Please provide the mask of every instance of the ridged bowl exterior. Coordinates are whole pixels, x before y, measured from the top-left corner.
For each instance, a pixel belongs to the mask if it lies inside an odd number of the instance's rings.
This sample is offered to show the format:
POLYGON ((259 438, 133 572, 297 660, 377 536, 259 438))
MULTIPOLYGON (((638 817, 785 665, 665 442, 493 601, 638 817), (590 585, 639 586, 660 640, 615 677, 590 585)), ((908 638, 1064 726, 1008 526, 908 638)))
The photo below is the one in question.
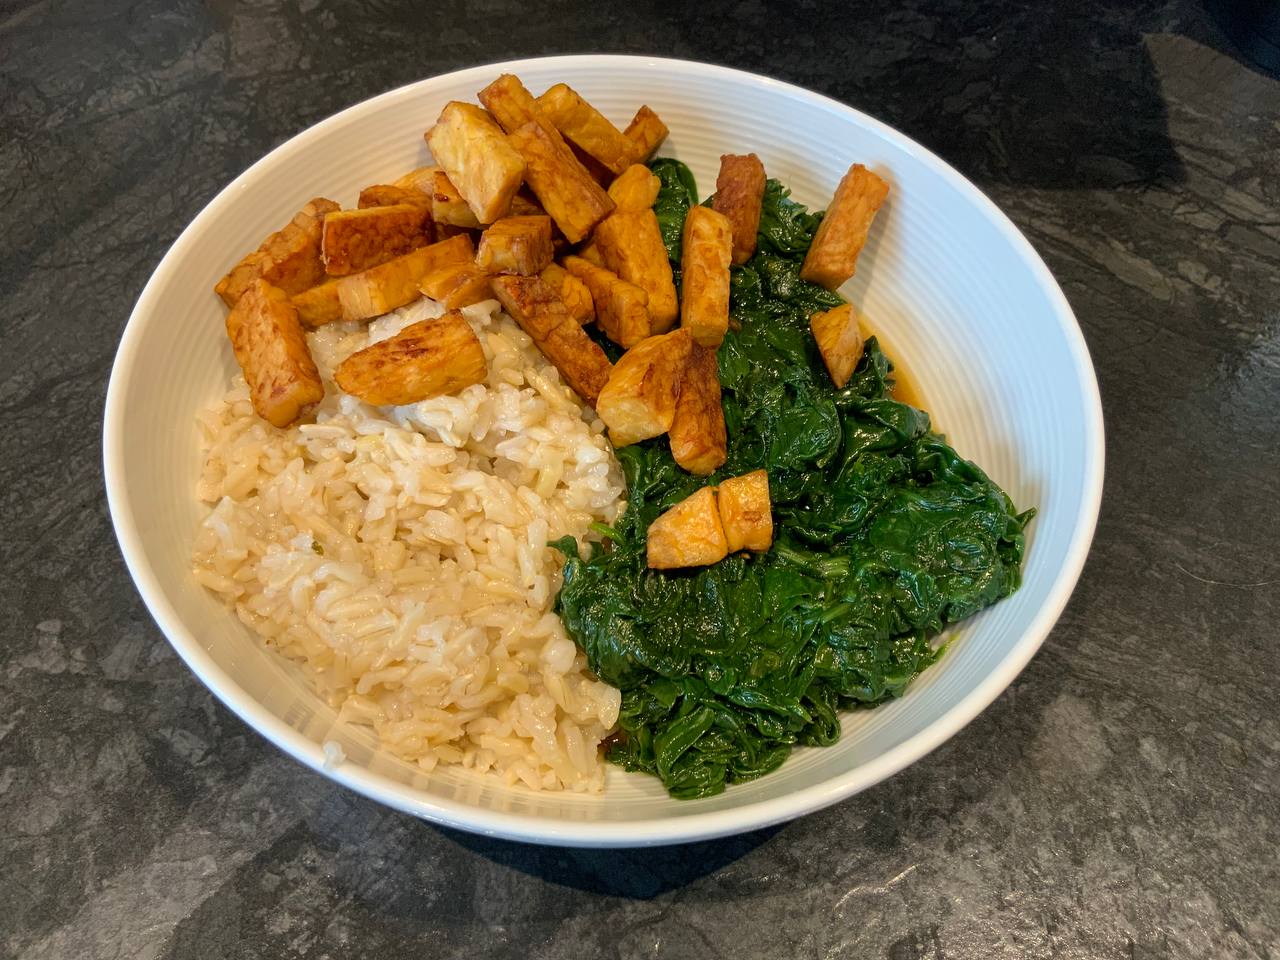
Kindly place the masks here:
POLYGON ((296 758, 321 771, 325 740, 339 741, 350 759, 325 775, 391 806, 466 830, 549 844, 618 846, 679 842, 739 832, 798 816, 860 791, 916 760, 962 727, 1004 689, 1033 655, 1060 613, 1079 574, 1096 524, 1103 470, 1102 421, 1095 377, 1079 328, 1058 286, 1026 240, 978 190, 928 151, 877 121, 826 98, 779 82, 719 67, 656 58, 585 56, 545 58, 469 69, 413 84, 352 107, 286 142, 235 180, 186 229, 157 268, 128 322, 113 370, 105 415, 104 454, 110 507, 123 552, 143 598, 173 646, 210 690, 247 722, 296 758), (863 311, 889 353, 908 369, 934 419, 962 454, 982 465, 1022 509, 1034 505, 1022 591, 955 629, 947 654, 894 703, 846 717, 842 741, 830 748, 798 750, 778 772, 706 800, 672 801, 655 779, 611 770, 603 795, 539 794, 448 769, 428 775, 379 751, 371 735, 334 724, 334 712, 190 575, 189 552, 202 507, 195 498, 199 459, 195 412, 221 395, 236 367, 223 331, 224 309, 210 289, 230 265, 315 195, 353 205, 359 189, 429 162, 422 134, 449 99, 473 100, 475 92, 502 71, 517 73, 535 93, 560 80, 569 83, 621 126, 642 102, 656 109, 673 131, 662 152, 690 163, 704 197, 713 190, 720 153, 755 151, 801 202, 822 208, 848 164, 858 160, 886 176, 893 188, 845 294, 863 311))

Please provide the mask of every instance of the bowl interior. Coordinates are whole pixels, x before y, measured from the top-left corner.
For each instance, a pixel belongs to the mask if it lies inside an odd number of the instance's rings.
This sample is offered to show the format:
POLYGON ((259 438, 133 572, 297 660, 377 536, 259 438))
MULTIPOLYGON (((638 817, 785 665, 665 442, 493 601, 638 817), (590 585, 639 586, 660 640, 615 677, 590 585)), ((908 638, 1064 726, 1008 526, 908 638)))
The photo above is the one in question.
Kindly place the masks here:
POLYGON ((303 761, 319 767, 323 741, 337 740, 350 758, 328 774, 386 803, 467 829, 551 842, 618 844, 666 842, 734 832, 797 815, 864 788, 919 757, 961 727, 1007 685, 1039 646, 1074 585, 1094 526, 1101 483, 1101 419, 1093 373, 1077 326, 1057 286, 1025 240, 973 187, 922 148, 865 116, 797 88, 730 70, 666 60, 599 56, 551 58, 464 71, 414 84, 349 109, 283 145, 236 180, 186 230, 157 269, 127 328, 111 381, 104 443, 111 508, 129 567, 162 630, 205 683, 248 722, 303 761), (236 367, 223 332, 224 309, 210 290, 227 268, 314 195, 353 204, 360 187, 389 180, 430 160, 421 135, 449 99, 467 99, 505 68, 517 72, 536 93, 558 80, 568 82, 620 125, 644 102, 663 116, 673 132, 662 152, 690 163, 703 196, 713 190, 720 153, 755 151, 800 201, 822 208, 848 164, 857 159, 886 176, 893 188, 845 294, 863 311, 890 355, 908 368, 930 412, 962 454, 980 463, 1019 505, 1041 511, 1029 531, 1024 587, 1015 596, 959 626, 947 655, 896 702, 845 718, 842 741, 830 748, 798 750, 779 772, 709 799, 672 802, 654 779, 612 770, 603 796, 540 794, 448 769, 428 775, 379 751, 370 734, 334 724, 334 712, 309 691, 298 672, 267 649, 190 576, 189 551, 202 507, 194 497, 200 457, 195 412, 220 396, 236 367))

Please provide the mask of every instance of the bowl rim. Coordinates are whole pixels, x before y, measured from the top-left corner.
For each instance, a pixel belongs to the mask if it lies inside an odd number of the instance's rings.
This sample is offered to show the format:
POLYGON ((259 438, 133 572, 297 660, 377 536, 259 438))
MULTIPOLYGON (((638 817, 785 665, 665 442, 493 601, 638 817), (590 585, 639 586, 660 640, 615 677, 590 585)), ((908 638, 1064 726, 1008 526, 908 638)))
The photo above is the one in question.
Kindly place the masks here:
POLYGON ((661 845, 711 839, 766 827, 819 810, 873 786, 926 755, 963 728, 1007 688, 1035 654, 1061 614, 1081 574, 1096 528, 1101 502, 1105 456, 1103 416, 1096 375, 1082 331, 1058 283, 1026 237, 979 188, 935 154, 887 124, 824 95, 784 81, 733 68, 680 59, 618 54, 541 56, 486 64, 430 76, 356 103, 303 130, 264 155, 219 192, 186 227, 164 255, 141 292, 123 332, 110 377, 104 410, 103 465, 109 511, 126 566, 147 608, 174 650, 203 684, 233 713, 297 761, 370 799, 432 822, 487 836, 552 845, 606 847, 661 845), (411 99, 442 78, 487 80, 496 73, 556 65, 661 69, 698 77, 713 77, 803 100, 869 128, 911 154, 976 205, 1024 261, 1051 306, 1067 340, 1085 408, 1085 463, 1083 491, 1065 561, 1056 575, 1045 603, 1000 665, 929 726, 886 753, 822 782, 780 797, 720 810, 632 821, 558 820, 477 808, 461 801, 432 796, 351 762, 328 768, 322 745, 307 738, 258 703, 215 663, 167 599, 145 552, 137 521, 125 494, 125 406, 127 387, 140 347, 145 318, 196 236, 262 169, 301 154, 314 141, 366 111, 411 99))

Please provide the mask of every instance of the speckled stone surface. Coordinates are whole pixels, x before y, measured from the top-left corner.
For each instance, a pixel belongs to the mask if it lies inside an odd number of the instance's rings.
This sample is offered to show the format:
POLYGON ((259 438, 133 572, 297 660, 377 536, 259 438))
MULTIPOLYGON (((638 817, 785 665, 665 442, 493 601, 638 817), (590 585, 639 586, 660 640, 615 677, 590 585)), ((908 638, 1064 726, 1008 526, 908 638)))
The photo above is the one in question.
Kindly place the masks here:
POLYGON ((554 14, 504 0, 434 3, 0 0, 0 411, 0 946, 0 958, 454 957, 1141 958, 1280 958, 1280 367, 1280 82, 1242 64, 1193 0, 780 3, 562 3, 554 14), (875 789, 817 815, 755 835, 687 847, 615 853, 542 849, 469 837, 393 814, 300 768, 217 704, 170 651, 134 592, 112 537, 99 471, 100 414, 113 351, 131 305, 168 243, 225 182, 279 142, 335 110, 402 83, 459 67, 517 56, 602 50, 666 54, 745 66, 820 90, 868 111, 929 145, 988 191, 1030 237, 1060 280, 1084 327, 1101 381, 1108 427, 1106 496, 1094 549, 1076 594, 1042 652, 991 709, 933 755, 875 789))

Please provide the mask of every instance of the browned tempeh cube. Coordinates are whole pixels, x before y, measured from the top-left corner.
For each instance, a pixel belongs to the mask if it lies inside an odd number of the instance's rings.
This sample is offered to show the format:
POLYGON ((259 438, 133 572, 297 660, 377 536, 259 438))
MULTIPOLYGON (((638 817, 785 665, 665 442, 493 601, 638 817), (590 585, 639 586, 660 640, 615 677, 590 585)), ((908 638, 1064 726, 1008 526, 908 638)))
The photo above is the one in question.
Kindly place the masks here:
POLYGON ((473 263, 456 263, 441 268, 425 275, 419 284, 419 289, 427 296, 441 303, 449 310, 458 309, 493 297, 491 286, 492 275, 485 272, 473 263))
POLYGON ((724 464, 727 454, 727 438, 715 350, 694 344, 684 370, 674 417, 669 432, 670 446, 673 458, 683 468, 694 474, 707 476, 724 464))
POLYGON ((615 365, 596 405, 597 413, 608 428, 610 440, 617 448, 659 435, 670 429, 675 414, 681 379, 693 345, 690 335, 683 329, 666 334, 647 338, 626 352, 615 365))
POLYGON ((477 97, 508 134, 531 122, 538 123, 546 128, 550 139, 558 146, 567 150, 567 145, 551 121, 543 112, 531 93, 515 75, 503 74, 478 93, 477 97))
POLYGON ((486 111, 473 104, 453 100, 445 107, 436 123, 425 136, 433 155, 481 223, 491 223, 509 213, 512 199, 524 178, 524 162, 507 141, 502 129, 486 111))
POLYGON ((640 107, 632 121, 623 133, 636 145, 636 161, 643 163, 648 161, 666 138, 669 132, 667 127, 654 111, 646 105, 640 107))
POLYGON ((285 227, 267 237, 256 251, 245 256, 213 289, 230 308, 256 279, 261 279, 291 295, 300 292, 326 280, 320 249, 323 217, 328 213, 340 209, 338 203, 322 198, 314 198, 285 227))
POLYGON ((362 209, 403 204, 412 204, 425 207, 429 213, 431 206, 431 194, 413 188, 393 185, 378 184, 369 186, 361 190, 358 201, 358 208, 362 209))
POLYGON ((345 276, 385 262, 431 242, 431 214, 424 206, 412 204, 399 205, 332 212, 325 217, 322 238, 322 255, 327 273, 331 276, 345 276))
POLYGON ((593 301, 597 322, 603 332, 614 342, 629 349, 651 334, 651 324, 647 308, 648 297, 644 290, 623 280, 605 268, 597 266, 581 257, 570 256, 563 260, 563 267, 587 286, 593 301))
POLYGON ((837 388, 843 388, 856 368, 863 354, 864 343, 858 319, 851 305, 846 303, 827 311, 812 314, 810 324, 814 337, 832 380, 837 388))
POLYGON ((432 215, 437 225, 448 225, 454 227, 469 229, 478 229, 481 225, 475 214, 444 171, 437 168, 432 175, 432 215))
POLYGON ((619 211, 636 211, 649 209, 653 207, 661 188, 661 183, 658 177, 642 164, 633 164, 611 182, 607 191, 619 211))
POLYGON ((536 101, 543 113, 556 127, 566 140, 600 163, 613 174, 621 174, 635 159, 636 145, 594 107, 566 84, 558 83, 547 90, 536 101))
POLYGON ((866 241, 874 216, 890 192, 888 183, 860 164, 853 164, 842 179, 814 237, 801 269, 801 278, 834 290, 850 279, 855 273, 857 258, 866 241))
POLYGON ((745 549, 757 552, 766 552, 771 546, 773 529, 767 472, 762 469, 720 482, 717 493, 720 515, 729 553, 745 549))
POLYGON ((595 319, 595 311, 593 299, 589 290, 585 283, 558 264, 552 263, 541 272, 541 277, 557 294, 568 310, 571 316, 582 326, 595 319))
POLYGON ((501 276, 493 278, 492 285, 495 294, 505 309, 556 367, 570 387, 593 406, 609 376, 611 365, 600 347, 590 339, 549 285, 540 277, 501 276))
POLYGON ((508 217, 498 220, 485 230, 480 241, 476 261, 478 267, 487 272, 529 275, 540 273, 553 259, 552 226, 550 217, 538 216, 508 217))
POLYGON ((498 276, 491 279, 491 289, 505 310, 528 335, 536 341, 546 338, 557 327, 564 323, 573 322, 567 308, 552 288, 540 277, 498 276))
POLYGON ((536 342, 539 348, 557 368, 565 382, 589 405, 596 406, 601 392, 608 380, 612 366, 603 351, 572 318, 570 323, 556 327, 547 337, 536 342))
POLYGON ((576 243, 588 236, 597 223, 613 210, 614 203, 567 149, 557 145, 549 136, 545 125, 535 121, 518 128, 509 135, 509 141, 526 163, 526 180, 541 204, 570 242, 576 243))
POLYGON ((671 266, 654 210, 647 209, 633 212, 616 211, 599 224, 592 238, 608 267, 624 280, 645 290, 652 333, 664 333, 674 326, 680 312, 671 266))
POLYGON ((450 311, 441 316, 411 324, 392 337, 374 344, 349 356, 335 370, 334 379, 342 390, 376 406, 411 404, 432 397, 456 392, 486 379, 487 366, 483 348, 466 319, 458 311, 450 311))
POLYGON ((755 154, 746 155, 722 155, 713 203, 714 209, 725 216, 731 224, 733 239, 733 264, 740 265, 747 262, 755 252, 766 176, 764 166, 755 154))
POLYGON ((244 374, 255 413, 276 427, 288 427, 308 412, 323 398, 324 392, 321 378, 309 352, 304 332, 286 293, 259 278, 253 281, 243 293, 226 319, 226 328, 236 359, 244 374))
POLYGON ((672 569, 713 564, 725 558, 729 551, 728 544, 718 508, 716 494, 712 487, 705 487, 670 508, 653 521, 648 528, 646 550, 648 567, 655 569, 672 569))
POLYGON ((728 329, 730 268, 732 252, 732 230, 728 220, 722 215, 707 207, 695 206, 688 211, 683 231, 681 321, 701 346, 718 347, 728 329))
POLYGON ((313 328, 342 320, 342 312, 338 289, 339 280, 331 280, 292 296, 291 302, 297 311, 300 322, 306 327, 313 328))
POLYGON ((411 302, 420 296, 419 283, 425 275, 444 266, 471 261, 474 255, 474 247, 468 235, 460 235, 417 250, 359 273, 342 278, 337 282, 343 320, 359 320, 379 316, 411 302))

